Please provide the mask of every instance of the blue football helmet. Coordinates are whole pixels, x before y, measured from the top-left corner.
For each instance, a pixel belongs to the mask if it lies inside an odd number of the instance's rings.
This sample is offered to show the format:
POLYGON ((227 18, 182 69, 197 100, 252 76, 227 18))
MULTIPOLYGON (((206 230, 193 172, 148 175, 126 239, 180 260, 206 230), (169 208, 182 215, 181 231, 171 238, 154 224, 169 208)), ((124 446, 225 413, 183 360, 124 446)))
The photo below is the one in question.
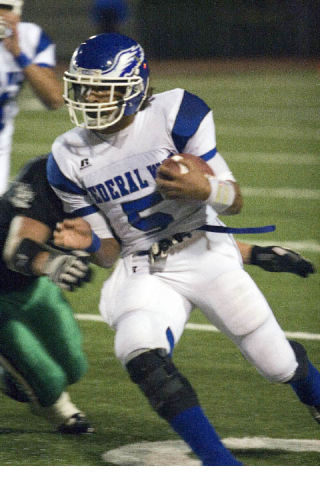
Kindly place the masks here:
POLYGON ((114 33, 109 34, 102 34, 91 37, 76 49, 71 60, 69 70, 64 73, 64 98, 69 111, 71 122, 88 129, 102 130, 120 121, 123 116, 128 116, 137 112, 140 108, 147 95, 149 80, 149 72, 143 49, 137 42, 126 36, 114 33), (97 91, 103 94, 103 100, 92 99, 92 91, 97 91))

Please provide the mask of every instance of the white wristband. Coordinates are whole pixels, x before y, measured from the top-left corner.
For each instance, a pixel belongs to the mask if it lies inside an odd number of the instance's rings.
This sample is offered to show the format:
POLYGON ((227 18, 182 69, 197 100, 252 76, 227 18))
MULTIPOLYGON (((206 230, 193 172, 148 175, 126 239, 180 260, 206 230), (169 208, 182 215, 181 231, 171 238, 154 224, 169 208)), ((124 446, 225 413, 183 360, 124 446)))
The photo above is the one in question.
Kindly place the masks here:
POLYGON ((208 180, 210 184, 211 189, 211 193, 206 201, 206 203, 213 207, 217 213, 221 213, 225 211, 229 207, 233 204, 236 195, 234 187, 232 183, 227 181, 219 181, 216 177, 208 176, 208 180))

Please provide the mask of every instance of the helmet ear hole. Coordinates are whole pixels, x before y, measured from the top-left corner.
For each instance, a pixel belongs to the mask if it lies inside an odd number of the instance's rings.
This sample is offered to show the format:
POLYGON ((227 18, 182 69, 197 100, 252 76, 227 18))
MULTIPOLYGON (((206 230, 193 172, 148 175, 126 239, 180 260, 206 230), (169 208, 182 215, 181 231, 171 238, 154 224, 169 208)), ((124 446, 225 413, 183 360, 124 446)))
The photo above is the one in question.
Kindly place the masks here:
POLYGON ((120 121, 123 115, 128 116, 138 112, 147 93, 149 74, 143 48, 135 41, 128 37, 118 34, 102 34, 91 37, 77 48, 72 57, 69 69, 64 75, 65 90, 64 98, 69 110, 71 121, 79 126, 95 129, 104 129, 120 121), (100 93, 91 101, 91 97, 82 95, 84 89, 95 89, 100 93), (109 92, 109 96, 103 94, 104 90, 109 92))

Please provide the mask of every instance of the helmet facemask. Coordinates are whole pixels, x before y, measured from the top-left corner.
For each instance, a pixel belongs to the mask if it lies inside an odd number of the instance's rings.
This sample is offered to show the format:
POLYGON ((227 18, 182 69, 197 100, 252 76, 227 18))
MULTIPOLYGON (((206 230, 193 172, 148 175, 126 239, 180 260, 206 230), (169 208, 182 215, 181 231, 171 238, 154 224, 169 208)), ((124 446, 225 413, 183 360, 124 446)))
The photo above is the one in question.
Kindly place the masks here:
POLYGON ((65 71, 64 78, 64 98, 69 111, 70 118, 73 123, 78 126, 82 126, 88 129, 102 130, 120 121, 131 101, 137 98, 144 91, 144 87, 142 78, 138 76, 134 76, 126 78, 104 78, 102 75, 98 76, 96 71, 93 75, 73 74, 65 71), (103 96, 103 101, 97 99, 93 101, 89 99, 93 90, 97 90, 100 96, 103 96))
POLYGON ((0 16, 0 40, 4 40, 3 39, 8 37, 11 35, 11 31, 4 19, 0 16))
POLYGON ((22 12, 23 4, 24 4, 24 0, 0 0, 0 9, 2 8, 12 12, 13 13, 17 15, 21 16, 22 12))
MULTIPOLYGON (((0 9, 6 10, 20 16, 22 14, 23 0, 0 0, 0 9)), ((0 15, 0 40, 2 40, 8 37, 12 34, 11 30, 8 26, 5 20, 0 15)))

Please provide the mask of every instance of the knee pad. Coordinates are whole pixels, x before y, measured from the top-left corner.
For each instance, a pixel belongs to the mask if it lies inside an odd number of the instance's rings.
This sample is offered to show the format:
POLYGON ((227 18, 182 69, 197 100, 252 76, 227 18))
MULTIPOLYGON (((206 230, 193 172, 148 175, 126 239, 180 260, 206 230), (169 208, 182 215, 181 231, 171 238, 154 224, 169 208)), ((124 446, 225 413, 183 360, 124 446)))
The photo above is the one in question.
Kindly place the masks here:
POLYGON ((138 385, 149 401, 151 405, 161 417, 169 421, 183 411, 199 404, 196 393, 186 378, 181 375, 164 349, 154 349, 143 353, 134 358, 127 363, 126 367, 132 381, 138 385))
POLYGON ((299 342, 293 341, 289 341, 290 344, 295 354, 297 362, 298 362, 298 366, 293 376, 287 383, 295 382, 301 380, 305 379, 307 377, 309 369, 309 362, 306 350, 305 349, 299 342))

